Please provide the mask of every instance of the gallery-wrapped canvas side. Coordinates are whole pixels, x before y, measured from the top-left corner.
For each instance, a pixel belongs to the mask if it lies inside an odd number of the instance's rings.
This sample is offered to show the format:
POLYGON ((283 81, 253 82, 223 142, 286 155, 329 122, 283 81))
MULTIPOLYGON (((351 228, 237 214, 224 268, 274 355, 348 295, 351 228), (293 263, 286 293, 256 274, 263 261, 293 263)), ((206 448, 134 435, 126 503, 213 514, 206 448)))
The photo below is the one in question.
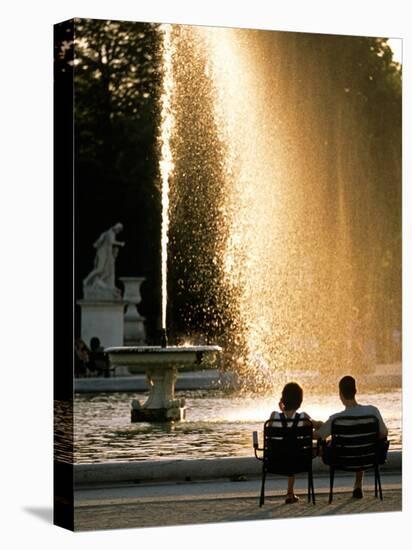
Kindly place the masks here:
POLYGON ((74 526, 73 475, 73 367, 74 307, 73 288, 74 267, 73 263, 74 235, 73 139, 74 97, 73 81, 74 37, 74 19, 54 25, 54 524, 72 530, 74 526))

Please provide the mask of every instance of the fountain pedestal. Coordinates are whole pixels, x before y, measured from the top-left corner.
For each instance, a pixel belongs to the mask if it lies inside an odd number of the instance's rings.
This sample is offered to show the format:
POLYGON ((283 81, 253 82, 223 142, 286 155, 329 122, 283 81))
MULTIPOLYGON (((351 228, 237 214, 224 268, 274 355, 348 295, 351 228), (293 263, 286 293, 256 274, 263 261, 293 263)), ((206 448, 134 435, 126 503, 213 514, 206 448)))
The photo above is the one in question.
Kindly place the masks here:
POLYGON ((159 421, 182 420, 185 416, 185 399, 175 399, 174 394, 175 385, 177 378, 177 368, 173 367, 169 368, 154 367, 148 369, 146 373, 147 379, 149 386, 149 397, 143 405, 137 400, 132 400, 132 409, 131 416, 132 422, 147 421, 159 421))
POLYGON ((147 399, 143 404, 136 400, 132 400, 131 422, 161 422, 181 420, 185 418, 185 399, 175 399, 175 385, 179 370, 192 370, 210 368, 215 368, 217 359, 221 350, 220 346, 200 346, 184 347, 172 346, 163 348, 154 346, 141 346, 131 347, 112 347, 105 350, 108 354, 111 366, 116 367, 127 367, 130 373, 135 374, 145 373, 149 384, 149 394, 147 399))

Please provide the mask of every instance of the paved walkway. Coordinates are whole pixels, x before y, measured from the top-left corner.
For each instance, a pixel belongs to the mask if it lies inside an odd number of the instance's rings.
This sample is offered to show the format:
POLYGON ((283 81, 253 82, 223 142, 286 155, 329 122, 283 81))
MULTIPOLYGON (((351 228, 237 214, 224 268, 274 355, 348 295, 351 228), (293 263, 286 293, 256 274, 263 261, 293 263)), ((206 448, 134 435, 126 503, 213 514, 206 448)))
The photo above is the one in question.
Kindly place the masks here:
POLYGON ((209 481, 185 483, 156 484, 137 486, 130 485, 83 489, 76 493, 75 510, 75 522, 76 530, 108 529, 224 522, 247 520, 360 513, 372 513, 390 511, 400 511, 402 506, 401 477, 395 474, 382 477, 384 500, 375 499, 373 489, 373 480, 369 475, 365 481, 365 497, 361 500, 354 500, 351 495, 352 478, 345 476, 338 476, 335 482, 334 500, 332 504, 328 505, 328 477, 315 478, 316 505, 308 504, 306 500, 306 480, 302 478, 297 480, 297 492, 301 494, 301 500, 296 505, 284 505, 285 480, 271 479, 267 480, 265 504, 261 509, 258 505, 258 496, 260 489, 260 480, 230 481, 209 481))

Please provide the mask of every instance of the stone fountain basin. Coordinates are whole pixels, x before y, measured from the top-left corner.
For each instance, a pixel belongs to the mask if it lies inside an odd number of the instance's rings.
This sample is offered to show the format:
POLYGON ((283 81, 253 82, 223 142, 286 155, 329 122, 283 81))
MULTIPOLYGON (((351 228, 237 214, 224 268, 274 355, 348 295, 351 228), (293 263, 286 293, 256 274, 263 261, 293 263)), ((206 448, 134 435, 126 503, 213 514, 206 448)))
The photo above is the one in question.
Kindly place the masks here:
POLYGON ((138 374, 145 373, 150 369, 154 368, 159 369, 166 369, 175 368, 180 371, 185 370, 193 370, 209 368, 216 368, 219 355, 222 350, 221 346, 213 345, 204 345, 202 346, 169 346, 165 347, 157 346, 133 346, 111 347, 105 349, 105 352, 109 354, 110 362, 113 367, 127 367, 131 374, 138 374))
POLYGON ((106 348, 110 361, 112 367, 127 367, 131 374, 145 373, 149 384, 149 394, 147 400, 143 403, 137 400, 132 400, 131 422, 161 422, 178 421, 185 418, 185 402, 183 398, 175 399, 175 387, 178 371, 185 370, 203 369, 215 366, 222 349, 218 346, 125 346, 106 348))

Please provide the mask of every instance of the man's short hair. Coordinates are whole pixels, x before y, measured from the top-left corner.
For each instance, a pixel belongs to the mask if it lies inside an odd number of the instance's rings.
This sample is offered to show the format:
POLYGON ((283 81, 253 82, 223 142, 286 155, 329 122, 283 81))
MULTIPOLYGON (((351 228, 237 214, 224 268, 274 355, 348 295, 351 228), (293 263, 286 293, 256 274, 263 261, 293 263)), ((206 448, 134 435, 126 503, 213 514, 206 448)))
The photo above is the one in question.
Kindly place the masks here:
POLYGON ((342 396, 346 399, 353 399, 357 391, 355 379, 351 376, 345 376, 340 380, 339 385, 339 390, 342 396))
POLYGON ((283 389, 281 399, 283 403, 286 410, 295 410, 299 408, 303 400, 303 391, 299 384, 295 383, 296 382, 292 382, 285 385, 283 389))

